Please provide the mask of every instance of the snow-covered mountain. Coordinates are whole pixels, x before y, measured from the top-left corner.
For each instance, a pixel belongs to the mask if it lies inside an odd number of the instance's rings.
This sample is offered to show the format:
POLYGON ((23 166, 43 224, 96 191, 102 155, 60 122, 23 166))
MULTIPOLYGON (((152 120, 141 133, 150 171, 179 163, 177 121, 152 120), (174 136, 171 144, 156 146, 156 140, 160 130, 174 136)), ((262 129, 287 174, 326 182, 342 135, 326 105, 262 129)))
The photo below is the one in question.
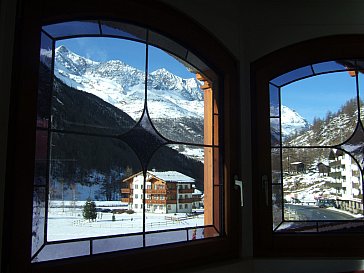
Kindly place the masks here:
POLYGON ((305 129, 308 129, 309 125, 309 124, 300 114, 286 106, 282 105, 281 108, 281 113, 282 121, 281 119, 282 125, 282 133, 285 137, 286 136, 290 135, 296 132, 299 132, 305 129))
MULTIPOLYGON (((294 134, 308 129, 309 128, 309 124, 300 114, 286 106, 282 105, 281 107, 281 111, 282 137, 283 139, 294 134)), ((279 137, 279 120, 277 119, 271 119, 271 130, 272 138, 277 140, 274 141, 278 141, 279 137)), ((277 109, 275 112, 278 113, 277 109)))
MULTIPOLYGON (((105 62, 97 62, 75 54, 64 46, 61 46, 55 49, 55 76, 71 87, 91 93, 122 110, 136 120, 140 118, 144 107, 145 89, 145 73, 119 60, 112 60, 105 62)), ((199 87, 202 84, 194 78, 184 79, 171 73, 165 69, 159 69, 148 74, 148 89, 147 100, 149 113, 152 119, 175 118, 183 118, 190 117, 203 119, 203 94, 199 87)))

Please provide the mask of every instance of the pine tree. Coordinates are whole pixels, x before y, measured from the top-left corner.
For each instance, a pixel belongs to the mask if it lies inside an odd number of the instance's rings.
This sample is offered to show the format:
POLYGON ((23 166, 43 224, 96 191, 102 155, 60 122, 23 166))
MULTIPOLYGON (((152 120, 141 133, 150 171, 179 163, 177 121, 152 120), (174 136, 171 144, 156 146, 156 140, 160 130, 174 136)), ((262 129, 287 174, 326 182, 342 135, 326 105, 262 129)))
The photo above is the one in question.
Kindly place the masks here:
POLYGON ((94 221, 97 217, 96 206, 95 202, 88 199, 85 204, 83 208, 83 215, 84 219, 89 220, 90 222, 90 220, 94 221))

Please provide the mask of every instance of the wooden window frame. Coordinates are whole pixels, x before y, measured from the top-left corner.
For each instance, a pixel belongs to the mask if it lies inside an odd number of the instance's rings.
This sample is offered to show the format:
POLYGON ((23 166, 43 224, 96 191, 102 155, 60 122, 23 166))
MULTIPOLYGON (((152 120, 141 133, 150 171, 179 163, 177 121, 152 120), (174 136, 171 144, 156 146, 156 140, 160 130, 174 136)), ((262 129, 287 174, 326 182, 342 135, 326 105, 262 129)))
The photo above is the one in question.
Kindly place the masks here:
POLYGON ((363 257, 364 241, 362 234, 318 234, 283 234, 274 233, 272 229, 272 219, 271 160, 271 155, 269 107, 270 103, 269 98, 268 84, 271 79, 290 71, 310 64, 341 59, 364 59, 364 35, 338 35, 314 39, 299 43, 276 51, 258 60, 251 64, 252 106, 252 130, 253 194, 254 255, 258 257, 297 257, 301 256, 312 257, 363 257), (265 191, 263 176, 268 176, 268 194, 265 191), (266 202, 266 193, 269 198, 266 202))
POLYGON ((116 1, 110 0, 94 2, 86 1, 73 1, 65 0, 61 6, 53 1, 19 1, 17 15, 13 65, 12 95, 10 109, 9 138, 6 176, 4 237, 3 246, 3 271, 21 273, 30 272, 120 272, 137 272, 147 270, 162 272, 169 272, 172 266, 176 270, 188 267, 237 257, 239 253, 240 243, 239 194, 235 189, 233 183, 234 174, 240 176, 239 144, 240 136, 238 73, 236 60, 216 39, 188 17, 164 4, 153 1, 116 1), (121 20, 148 27, 190 48, 216 72, 219 76, 219 91, 224 94, 221 96, 222 135, 224 159, 223 163, 224 173, 224 217, 225 235, 218 237, 189 243, 187 247, 182 243, 153 247, 142 249, 80 257, 34 264, 30 262, 32 215, 32 182, 34 175, 34 165, 37 89, 41 25, 65 21, 78 20, 91 18, 114 20, 121 20), (21 211, 22 217, 17 214, 21 211))

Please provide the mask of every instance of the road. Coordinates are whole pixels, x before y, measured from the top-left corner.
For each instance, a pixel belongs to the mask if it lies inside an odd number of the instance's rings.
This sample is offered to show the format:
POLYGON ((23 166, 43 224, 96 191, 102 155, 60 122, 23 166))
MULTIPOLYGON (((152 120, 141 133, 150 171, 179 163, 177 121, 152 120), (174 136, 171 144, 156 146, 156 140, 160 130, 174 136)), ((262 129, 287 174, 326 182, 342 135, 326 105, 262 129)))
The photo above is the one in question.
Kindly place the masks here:
POLYGON ((300 220, 352 220, 356 218, 347 214, 332 210, 328 209, 311 206, 299 205, 285 204, 285 207, 292 211, 294 211, 300 218, 300 220))

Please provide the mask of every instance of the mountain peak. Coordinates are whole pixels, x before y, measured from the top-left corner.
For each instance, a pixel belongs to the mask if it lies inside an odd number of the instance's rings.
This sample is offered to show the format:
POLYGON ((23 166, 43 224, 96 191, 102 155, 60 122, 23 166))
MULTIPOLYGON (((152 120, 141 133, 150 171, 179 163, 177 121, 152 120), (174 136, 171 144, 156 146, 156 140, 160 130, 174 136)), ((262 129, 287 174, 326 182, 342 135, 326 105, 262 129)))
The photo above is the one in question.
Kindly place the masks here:
POLYGON ((70 52, 68 48, 66 46, 62 45, 60 46, 55 49, 56 53, 68 53, 70 52))
POLYGON ((158 75, 162 74, 173 75, 175 75, 166 69, 164 68, 160 68, 150 73, 152 75, 158 75))

